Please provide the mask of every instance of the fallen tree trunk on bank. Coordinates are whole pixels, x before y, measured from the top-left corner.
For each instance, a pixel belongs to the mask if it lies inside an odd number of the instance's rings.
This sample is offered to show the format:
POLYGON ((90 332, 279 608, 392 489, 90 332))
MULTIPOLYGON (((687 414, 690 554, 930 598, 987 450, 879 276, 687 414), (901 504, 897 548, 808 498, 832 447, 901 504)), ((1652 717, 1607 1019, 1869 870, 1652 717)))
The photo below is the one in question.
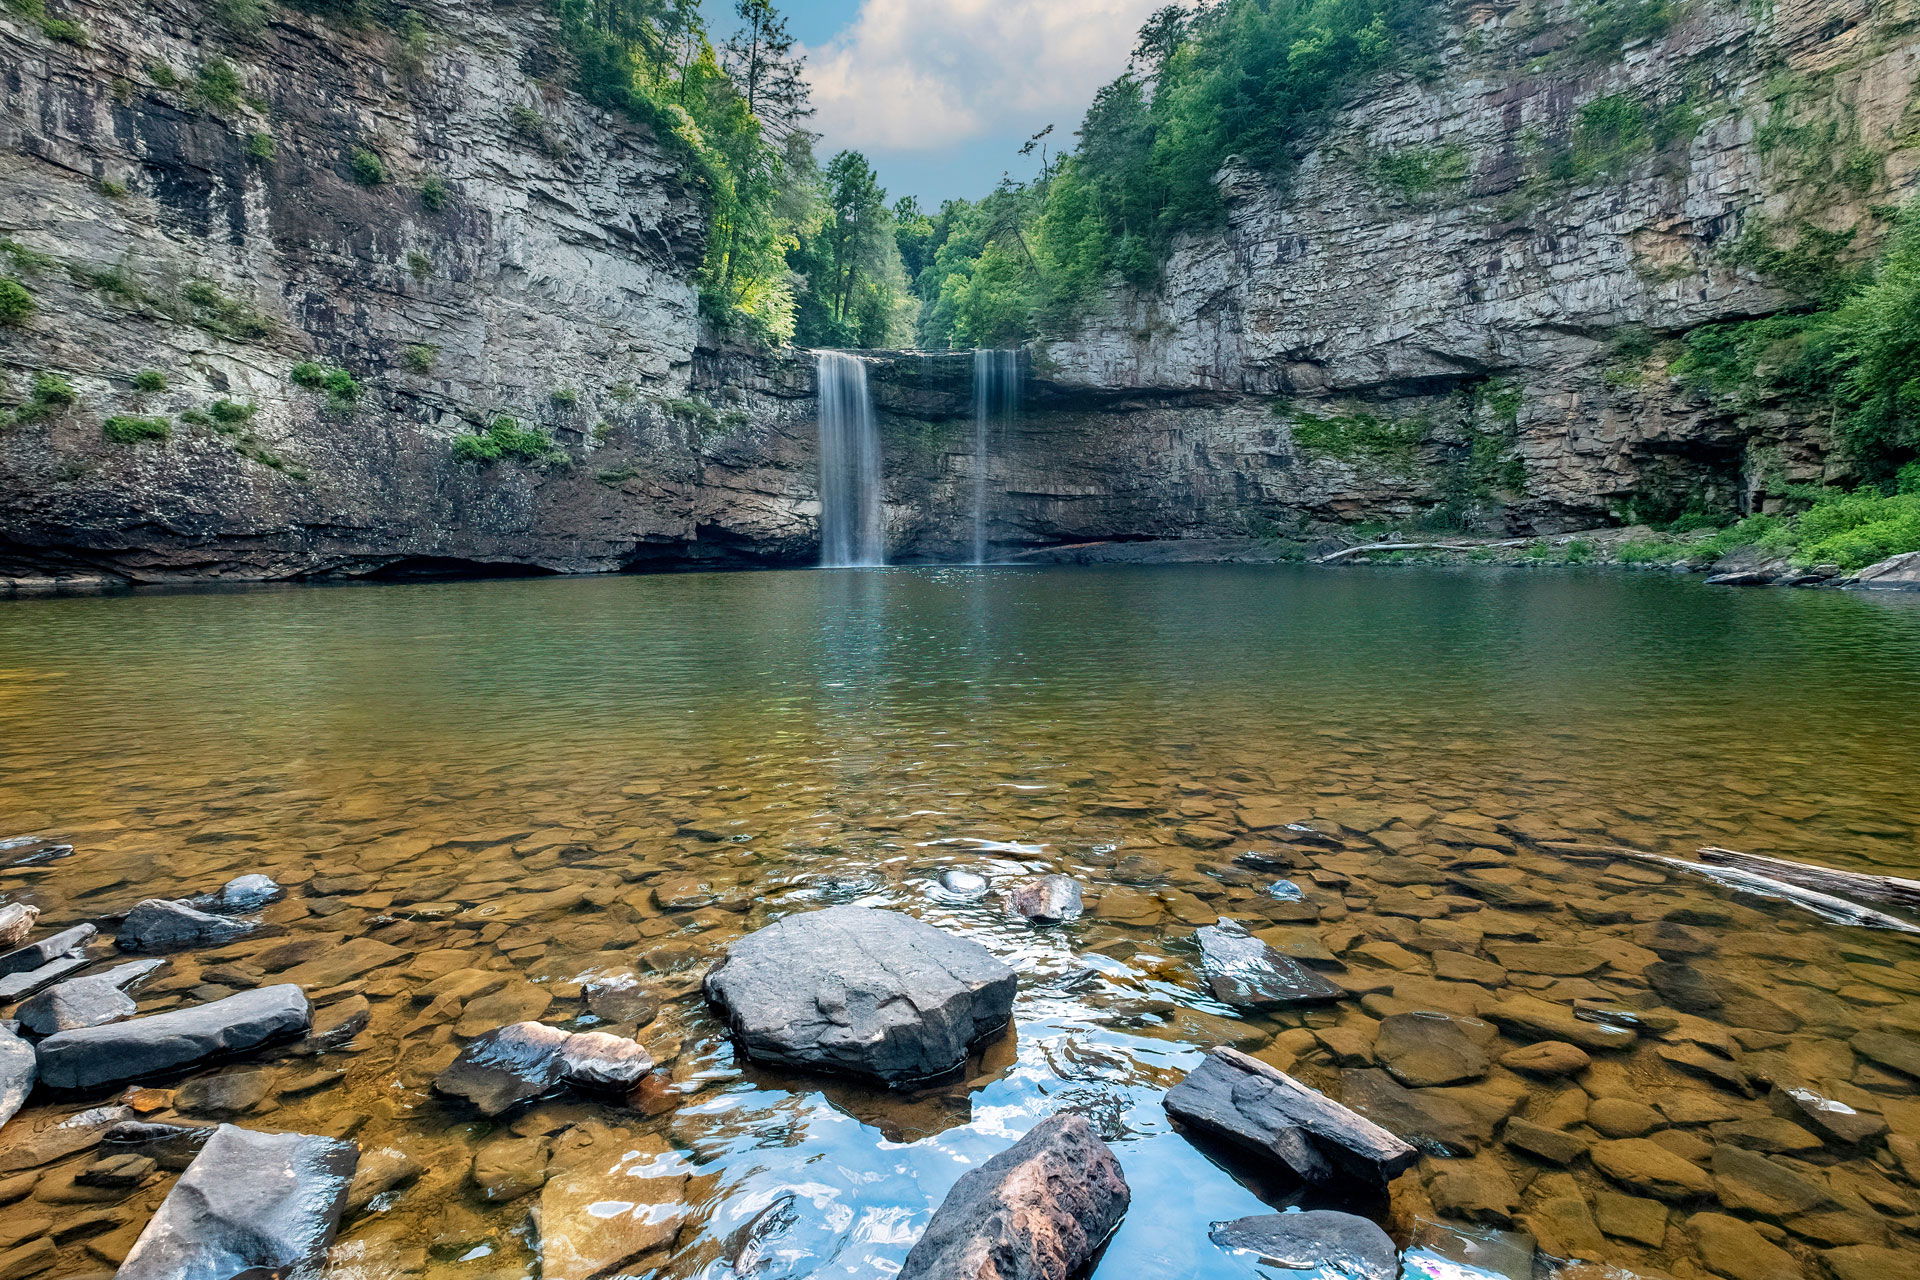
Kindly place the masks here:
POLYGON ((1385 542, 1364 544, 1346 548, 1314 558, 1313 563, 1320 564, 1334 563, 1350 557, 1374 552, 1429 551, 1468 552, 1485 548, 1509 548, 1527 545, 1532 539, 1521 538, 1491 542, 1457 543, 1429 542, 1385 542))

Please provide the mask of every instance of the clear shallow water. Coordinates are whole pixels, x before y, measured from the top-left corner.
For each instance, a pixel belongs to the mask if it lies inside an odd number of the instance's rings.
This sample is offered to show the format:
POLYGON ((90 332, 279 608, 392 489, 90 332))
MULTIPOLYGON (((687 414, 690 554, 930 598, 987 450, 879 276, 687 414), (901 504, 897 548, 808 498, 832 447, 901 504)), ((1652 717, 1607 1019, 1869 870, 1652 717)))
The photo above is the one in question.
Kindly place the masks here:
MULTIPOLYGON (((1688 1046, 1764 1079, 1792 1077, 1920 1137, 1912 1080, 1847 1047, 1860 1030, 1913 1037, 1920 954, 1908 938, 1839 927, 1631 863, 1568 861, 1530 843, 1560 837, 1681 855, 1705 843, 1862 869, 1920 873, 1920 607, 1828 593, 1713 591, 1664 577, 1187 567, 1175 569, 917 570, 495 582, 24 601, 0 607, 0 834, 47 830, 78 845, 75 858, 0 880, 58 925, 264 869, 296 891, 266 913, 279 935, 181 957, 141 998, 147 1011, 283 976, 286 942, 372 937, 394 949, 364 973, 326 973, 316 997, 369 996, 375 1019, 331 1088, 278 1095, 312 1060, 281 1063, 247 1125, 355 1132, 364 1149, 397 1146, 428 1167, 420 1181, 344 1232, 339 1274, 531 1275, 537 1192, 489 1201, 468 1173, 476 1151, 538 1177, 553 1147, 623 1148, 656 1136, 684 1156, 686 1217, 673 1246, 634 1273, 720 1278, 746 1221, 792 1191, 813 1275, 886 1275, 953 1179, 1057 1107, 1086 1110, 1118 1145, 1136 1205, 1099 1267, 1102 1278, 1249 1275, 1206 1240, 1207 1223, 1262 1210, 1257 1179, 1216 1163, 1168 1126, 1158 1096, 1209 1045, 1231 1038, 1337 1094, 1353 1084, 1325 1038, 1405 1007, 1468 1013, 1515 990, 1671 1013, 1635 937, 1674 912, 1712 942, 1696 968, 1741 994, 1569 1082, 1538 1083, 1503 1069, 1446 1094, 1478 1117, 1480 1160, 1425 1160, 1381 1216, 1404 1239, 1450 1170, 1497 1171, 1510 1215, 1551 1234, 1543 1206, 1580 1198, 1595 1212, 1621 1188, 1580 1159, 1566 1172, 1510 1151, 1494 1136, 1506 1115, 1552 1119, 1597 1142, 1575 1102, 1707 1095, 1728 1115, 1654 1130, 1706 1169, 1772 1109, 1661 1055, 1688 1046), (979 939, 1022 971, 1017 1027, 963 1082, 912 1098, 769 1074, 739 1064, 697 996, 697 977, 728 940, 785 910, 847 899, 901 907, 979 939), (636 1034, 667 1062, 675 1088, 647 1114, 568 1097, 496 1126, 436 1102, 425 1086, 468 1034, 514 1017, 583 1019, 582 978, 629 970, 665 1003, 636 1034), (1246 1018, 1200 992, 1191 929, 1223 915, 1328 944, 1367 999, 1315 1013, 1246 1018), (1000 882, 1063 869, 1102 896, 1082 925, 1035 931, 987 902, 945 901, 931 877, 947 865, 983 870, 1000 882), (1275 846, 1273 814, 1337 828, 1338 848, 1305 851, 1294 871, 1319 921, 1268 899, 1232 856, 1275 846), (1444 966, 1438 951, 1489 961, 1532 939, 1606 949, 1606 967, 1574 976, 1444 966), (505 984, 466 1003, 415 999, 434 978, 469 968, 505 984), (1435 831, 1485 830, 1472 849, 1435 831)), ((1833 1201, 1792 1214, 1732 1210, 1775 1231, 1803 1264, 1848 1232, 1907 1250, 1913 1190, 1885 1147, 1857 1157, 1802 1147, 1762 1153, 1833 1201)), ((109 1263, 165 1192, 165 1178, 108 1201, 59 1199, 78 1160, 43 1173, 32 1194, 72 1270, 109 1263)), ((1718 1190, 1673 1211, 1659 1243, 1600 1232, 1580 1253, 1636 1269, 1684 1274, 1701 1260, 1690 1215, 1727 1210, 1718 1190)), ((75 1107, 39 1105, 14 1123, 24 1128, 75 1107)))

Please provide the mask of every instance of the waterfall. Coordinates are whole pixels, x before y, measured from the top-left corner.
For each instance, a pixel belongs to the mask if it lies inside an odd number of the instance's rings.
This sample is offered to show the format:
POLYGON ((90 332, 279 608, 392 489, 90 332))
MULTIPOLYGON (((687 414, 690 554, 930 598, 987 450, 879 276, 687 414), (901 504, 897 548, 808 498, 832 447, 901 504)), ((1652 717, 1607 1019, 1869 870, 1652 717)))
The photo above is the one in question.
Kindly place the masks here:
POLYGON ((821 566, 826 567, 860 567, 885 565, 886 559, 882 504, 881 454, 864 361, 847 353, 823 351, 817 357, 821 516, 821 566))
POLYGON ((975 414, 972 522, 972 565, 987 564, 989 547, 986 531, 988 511, 988 469, 995 437, 1019 412, 1021 384, 1018 350, 976 349, 974 353, 974 404, 975 414))

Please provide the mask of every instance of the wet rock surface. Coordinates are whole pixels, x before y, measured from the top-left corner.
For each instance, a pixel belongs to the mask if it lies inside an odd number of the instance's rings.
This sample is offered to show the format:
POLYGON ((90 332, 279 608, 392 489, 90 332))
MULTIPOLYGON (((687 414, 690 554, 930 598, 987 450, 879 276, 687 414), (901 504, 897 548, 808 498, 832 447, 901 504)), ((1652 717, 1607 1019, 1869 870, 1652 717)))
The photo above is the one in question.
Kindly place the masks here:
POLYGON ((809 1070, 840 1072, 896 1083, 936 1077, 962 1067, 971 1046, 1004 1027, 1010 1019, 1016 976, 977 943, 958 938, 904 915, 858 907, 835 907, 788 917, 729 945, 726 956, 704 979, 705 994, 723 1013, 748 1056, 770 1063, 809 1070))
POLYGON ((1008 895, 1009 908, 1020 915, 1039 924, 1063 923, 1078 919, 1084 912, 1083 894, 1078 883, 1065 875, 1048 875, 1018 886, 1008 895))
POLYGON ((165 953, 227 942, 251 932, 253 924, 202 910, 184 901, 149 899, 137 903, 125 918, 115 936, 115 945, 122 951, 140 953, 165 953))
POLYGON ((20 1109, 31 1091, 36 1078, 36 1056, 33 1048, 9 1028, 0 1025, 0 1127, 4 1127, 20 1109))
POLYGON ((433 1086, 438 1093, 464 1100, 486 1115, 497 1115, 565 1084, 591 1089, 632 1090, 655 1066, 645 1048, 632 1040, 602 1032, 573 1033, 529 1020, 484 1033, 469 1043, 449 1067, 435 1078, 433 1086))
POLYGON ((1323 1268, 1345 1280, 1394 1280, 1400 1274, 1398 1249, 1390 1236, 1371 1221, 1351 1214, 1325 1210, 1310 1210, 1298 1213, 1257 1215, 1215 1224, 1209 1236, 1222 1248, 1244 1253, 1288 1270, 1313 1271, 1323 1268))
POLYGON ((1201 950, 1201 967, 1211 994, 1225 1003, 1248 1009, 1278 1009, 1329 1003, 1346 998, 1346 990, 1264 943, 1235 921, 1224 921, 1197 930, 1195 936, 1201 950))
POLYGON ((127 991, 153 975, 165 963, 156 959, 129 963, 95 975, 89 975, 60 982, 21 1004, 15 1014, 25 1031, 44 1037, 58 1032, 123 1020, 135 1015, 138 1006, 127 991))
POLYGON ((41 1041, 36 1048, 41 1082, 56 1089, 82 1089, 133 1080, 183 1067, 217 1055, 244 1050, 302 1033, 311 1024, 312 1008, 299 986, 279 984, 168 1012, 120 1022, 59 1032, 41 1041))
POLYGON ((318 1266, 332 1240, 358 1158, 353 1144, 324 1137, 289 1133, 260 1133, 223 1125, 207 1141, 138 1238, 117 1274, 124 1280, 225 1280, 239 1276, 289 1274, 318 1266))
POLYGON ((1131 1194, 1117 1158, 1082 1116, 1062 1114, 1043 1120, 1012 1146, 963 1176, 941 1203, 900 1270, 901 1280, 940 1280, 954 1276, 990 1276, 1000 1280, 1066 1280, 1082 1270, 1126 1214, 1131 1194))
POLYGON ((1399 1138, 1273 1067, 1233 1049, 1217 1049, 1165 1096, 1166 1109, 1176 1118, 1269 1159, 1294 1178, 1306 1182, 1329 1182, 1345 1176, 1378 1189, 1416 1162, 1417 1153, 1399 1138))

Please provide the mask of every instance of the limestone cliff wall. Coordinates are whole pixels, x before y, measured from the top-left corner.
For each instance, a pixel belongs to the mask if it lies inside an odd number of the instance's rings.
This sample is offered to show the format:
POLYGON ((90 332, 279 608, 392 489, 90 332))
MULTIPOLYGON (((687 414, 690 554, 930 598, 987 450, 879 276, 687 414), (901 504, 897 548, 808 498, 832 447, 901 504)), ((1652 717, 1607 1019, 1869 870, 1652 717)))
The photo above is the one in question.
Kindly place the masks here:
POLYGON ((1914 86, 1920 55, 1910 0, 1772 0, 1767 5, 1691 0, 1662 34, 1624 44, 1599 40, 1582 3, 1462 5, 1437 60, 1445 73, 1378 84, 1336 119, 1283 185, 1227 172, 1225 226, 1182 239, 1157 289, 1117 291, 1079 333, 1045 345, 1040 361, 1058 380, 1100 391, 1216 391, 1238 404, 1185 415, 1173 428, 1173 454, 1205 454, 1234 473, 1233 510, 1213 509, 1214 525, 1265 514, 1396 520, 1462 512, 1486 524, 1550 531, 1701 497, 1723 509, 1764 505, 1784 484, 1843 476, 1819 420, 1789 405, 1748 406, 1737 416, 1667 369, 1683 336, 1701 326, 1805 305, 1790 269, 1816 266, 1820 232, 1838 233, 1840 262, 1870 254, 1891 208, 1915 189, 1914 86))
MULTIPOLYGON (((26 325, 0 328, 1 400, 18 420, 0 428, 0 578, 245 579, 496 569, 603 571, 668 564, 809 561, 818 529, 810 357, 731 350, 703 338, 692 281, 705 235, 699 204, 669 152, 643 130, 567 93, 541 0, 431 0, 421 35, 335 25, 286 7, 253 35, 224 29, 201 0, 49 0, 48 15, 85 31, 0 14, 0 268, 34 293, 26 325), (558 450, 542 463, 461 461, 453 444, 504 416, 551 434, 558 450), (302 361, 345 370, 359 389, 350 400, 298 384, 302 361), (116 442, 110 419, 168 419, 167 441, 116 442), (43 374, 71 385, 73 403, 33 403, 43 374), (166 390, 140 390, 141 370, 162 374, 166 390)), ((1342 525, 1429 523, 1553 533, 1706 501, 1724 510, 1764 505, 1787 483, 1845 475, 1817 417, 1792 404, 1725 405, 1670 369, 1689 332, 1804 304, 1807 266, 1863 258, 1914 185, 1915 0, 1687 0, 1664 30, 1626 43, 1600 41, 1575 0, 1456 4, 1430 71, 1375 85, 1334 118, 1283 182, 1228 168, 1224 223, 1183 237, 1155 288, 1114 290, 1081 328, 1031 351, 1027 412, 991 443, 989 535, 1001 550, 1090 540, 1317 533, 1342 525)), ((901 558, 948 558, 970 535, 974 464, 968 356, 875 353, 871 368, 885 436, 890 540, 901 558)))
POLYGON ((811 537, 802 513, 813 483, 787 470, 809 464, 788 434, 806 413, 768 396, 751 429, 761 455, 749 472, 715 460, 738 425, 688 397, 701 333, 692 278, 705 236, 699 206, 672 157, 645 131, 564 91, 539 1, 432 0, 412 38, 281 9, 252 35, 223 28, 212 5, 182 0, 126 5, 53 0, 50 26, 8 10, 0 20, 0 271, 28 287, 36 307, 24 326, 0 328, 0 363, 19 422, 0 428, 0 575, 128 579, 264 578, 495 565, 590 571, 661 560, 788 554, 811 537), (564 454, 541 466, 459 462, 451 442, 504 416, 551 433, 564 454), (297 385, 300 362, 347 371, 359 388, 352 400, 297 385), (171 440, 117 443, 104 426, 112 418, 167 418, 171 440), (67 382, 73 402, 32 405, 34 383, 45 375, 67 382), (166 390, 140 391, 140 371, 162 375, 166 390), (777 512, 753 486, 762 482, 784 498, 777 512))

